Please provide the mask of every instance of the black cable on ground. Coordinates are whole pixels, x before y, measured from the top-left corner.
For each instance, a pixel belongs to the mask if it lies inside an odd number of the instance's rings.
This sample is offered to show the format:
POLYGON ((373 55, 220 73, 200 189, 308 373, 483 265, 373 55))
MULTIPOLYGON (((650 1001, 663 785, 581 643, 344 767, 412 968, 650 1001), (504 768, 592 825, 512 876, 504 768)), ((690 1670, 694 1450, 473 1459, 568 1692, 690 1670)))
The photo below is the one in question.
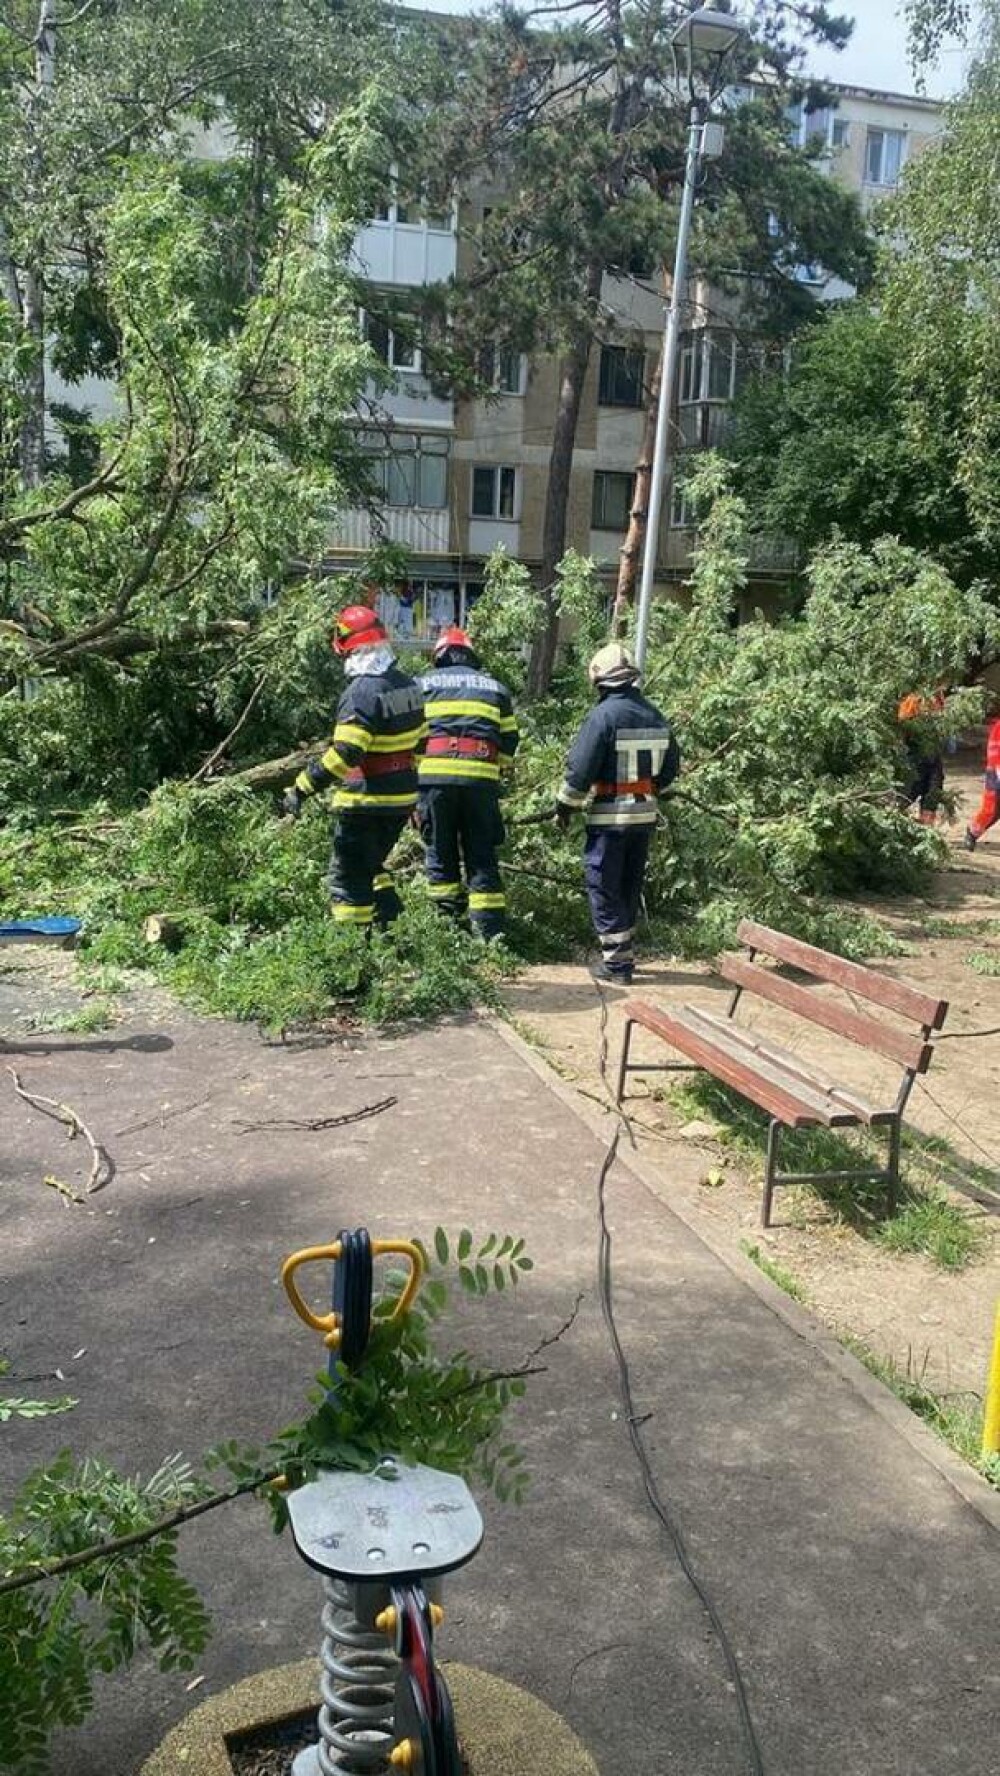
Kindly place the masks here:
MULTIPOLYGON (((636 1412, 629 1362, 621 1341, 614 1310, 612 1253, 613 1241, 607 1217, 606 1195, 608 1179, 618 1156, 624 1114, 619 1111, 614 1133, 601 1166, 598 1183, 598 1209, 600 1225, 598 1283, 602 1311, 618 1369, 620 1392, 631 1445, 638 1463, 648 1503, 667 1534, 683 1574, 704 1609, 719 1644, 734 1692, 750 1776, 765 1776, 762 1754, 737 1656, 713 1598, 694 1567, 681 1530, 671 1510, 660 1493, 641 1431, 641 1420, 636 1412)), ((595 987, 601 1000, 600 1072, 608 1088, 608 1007, 606 997, 595 979, 595 987)))

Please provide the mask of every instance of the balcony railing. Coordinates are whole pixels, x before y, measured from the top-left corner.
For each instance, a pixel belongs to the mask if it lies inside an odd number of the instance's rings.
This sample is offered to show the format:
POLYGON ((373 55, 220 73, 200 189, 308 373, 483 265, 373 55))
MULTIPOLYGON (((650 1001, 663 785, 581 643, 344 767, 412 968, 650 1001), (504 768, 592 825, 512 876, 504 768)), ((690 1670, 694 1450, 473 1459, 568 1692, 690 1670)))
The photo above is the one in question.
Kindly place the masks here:
POLYGON ((347 509, 336 514, 331 525, 330 546, 362 552, 383 541, 401 544, 418 554, 449 554, 451 549, 449 514, 447 510, 388 507, 377 516, 364 509, 347 509))

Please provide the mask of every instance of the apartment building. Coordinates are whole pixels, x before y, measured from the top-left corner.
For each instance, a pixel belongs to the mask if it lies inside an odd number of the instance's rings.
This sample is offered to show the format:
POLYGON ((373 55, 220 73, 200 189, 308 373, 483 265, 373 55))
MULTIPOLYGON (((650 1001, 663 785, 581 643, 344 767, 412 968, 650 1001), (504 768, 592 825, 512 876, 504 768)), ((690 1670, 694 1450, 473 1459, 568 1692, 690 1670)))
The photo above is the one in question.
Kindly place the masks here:
MULTIPOLYGON (((394 385, 381 399, 380 423, 365 434, 379 497, 375 511, 341 512, 331 536, 330 567, 348 567, 380 537, 410 550, 410 578, 383 598, 385 614, 402 638, 428 639, 449 621, 463 621, 482 588, 485 561, 497 544, 532 567, 539 565, 551 436, 558 395, 558 364, 554 358, 526 359, 483 340, 483 361, 493 387, 490 397, 454 403, 432 390, 413 344, 383 328, 368 335, 394 375, 394 385)), ((568 545, 593 558, 612 583, 631 503, 632 478, 642 439, 646 394, 659 351, 664 301, 654 288, 640 282, 606 279, 602 300, 609 318, 608 338, 592 355, 580 416, 569 503, 568 545)), ((894 191, 905 167, 944 127, 941 106, 921 98, 840 85, 829 107, 808 113, 802 105, 789 112, 789 125, 801 143, 821 141, 828 174, 857 192, 867 210, 894 191)), ((449 216, 423 214, 390 198, 354 242, 354 266, 367 281, 396 295, 465 269, 494 194, 485 187, 449 216)), ((682 466, 684 453, 724 445, 732 405, 746 367, 736 309, 693 277, 678 382, 674 432, 682 466)), ((665 588, 683 579, 690 557, 692 530, 680 469, 665 508, 659 543, 657 582, 665 588)), ((751 567, 759 582, 786 580, 795 560, 787 545, 763 545, 751 567)), ((819 267, 802 266, 797 274, 821 301, 851 293, 819 267)))

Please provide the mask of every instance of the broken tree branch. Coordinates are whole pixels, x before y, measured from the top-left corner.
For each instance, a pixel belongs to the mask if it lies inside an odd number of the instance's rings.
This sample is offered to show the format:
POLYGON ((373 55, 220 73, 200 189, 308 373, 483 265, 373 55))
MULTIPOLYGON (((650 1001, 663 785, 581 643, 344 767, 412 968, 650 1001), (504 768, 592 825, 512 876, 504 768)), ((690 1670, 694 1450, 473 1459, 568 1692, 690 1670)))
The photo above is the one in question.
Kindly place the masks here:
POLYGON ((383 1100, 363 1107, 356 1111, 328 1117, 312 1118, 281 1118, 251 1122, 235 1119, 233 1125, 241 1134, 269 1130, 286 1129, 316 1132, 353 1124, 380 1114, 397 1104, 397 1096, 389 1096, 383 1100))
POLYGON ((224 755, 249 718, 265 689, 267 678, 266 673, 261 675, 237 721, 229 732, 198 769, 188 780, 189 784, 196 784, 209 776, 214 767, 224 755))
POLYGON ((114 1162, 80 1116, 71 1106, 44 1095, 30 1092, 23 1086, 15 1068, 8 1066, 7 1070, 12 1079, 15 1091, 20 1098, 44 1114, 67 1127, 71 1140, 79 1134, 83 1135, 91 1151, 91 1166, 85 1192, 88 1196, 105 1187, 115 1175, 114 1162))

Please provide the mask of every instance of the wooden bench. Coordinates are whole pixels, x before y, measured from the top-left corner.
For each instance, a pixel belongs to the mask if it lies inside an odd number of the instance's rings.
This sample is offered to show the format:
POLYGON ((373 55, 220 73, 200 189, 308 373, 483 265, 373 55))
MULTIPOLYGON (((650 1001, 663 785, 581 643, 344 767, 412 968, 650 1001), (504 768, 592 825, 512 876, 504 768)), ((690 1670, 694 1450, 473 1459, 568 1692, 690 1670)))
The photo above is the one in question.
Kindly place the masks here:
POLYGON ((878 1179, 887 1184, 889 1214, 895 1211, 898 1189, 902 1117, 916 1077, 926 1072, 934 1054, 933 1037, 945 1021, 949 1005, 913 984, 887 976, 748 920, 741 923, 737 935, 748 954, 725 953, 716 960, 716 972, 734 987, 725 1018, 691 1005, 669 1010, 640 999, 628 999, 617 1091, 617 1103, 622 1104, 630 1072, 704 1070, 770 1114, 761 1220, 769 1227, 775 1185, 819 1180, 878 1179), (874 1101, 767 1037, 737 1025, 734 1015, 745 992, 792 1012, 812 1026, 846 1038, 866 1050, 898 1063, 903 1071, 893 1101, 874 1101), (783 1129, 856 1127, 883 1128, 888 1132, 888 1158, 885 1168, 819 1173, 778 1173, 780 1135, 783 1129), (759 954, 790 966, 815 982, 828 984, 919 1026, 919 1034, 868 1014, 754 960, 759 954), (689 1058, 685 1061, 650 1064, 629 1061, 634 1027, 646 1028, 689 1058))

